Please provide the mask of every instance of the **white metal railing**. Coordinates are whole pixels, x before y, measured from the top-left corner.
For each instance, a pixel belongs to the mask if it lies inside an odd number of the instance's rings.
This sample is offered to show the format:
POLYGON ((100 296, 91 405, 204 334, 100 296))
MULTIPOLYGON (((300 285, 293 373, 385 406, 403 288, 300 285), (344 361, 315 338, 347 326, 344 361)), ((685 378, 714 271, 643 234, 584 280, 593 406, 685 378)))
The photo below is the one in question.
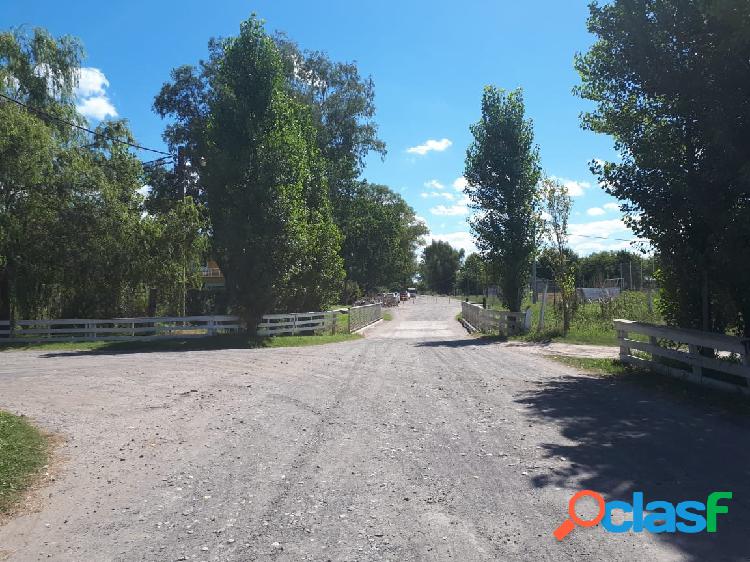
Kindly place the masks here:
POLYGON ((462 317, 473 329, 481 332, 492 333, 496 332, 502 335, 516 335, 529 330, 531 326, 531 310, 529 309, 525 312, 519 312, 501 311, 489 309, 484 309, 481 305, 465 302, 462 302, 462 317))
POLYGON ((141 340, 170 337, 200 337, 235 332, 240 329, 239 317, 213 314, 212 316, 115 318, 109 319, 84 319, 26 320, 16 321, 12 330, 8 321, 0 322, 0 343, 33 343, 51 341, 114 341, 141 340))
POLYGON ((641 366, 659 373, 686 379, 703 385, 750 394, 750 340, 721 334, 661 326, 621 319, 613 321, 620 347, 620 360, 625 363, 641 366), (713 350, 719 357, 712 357, 701 354, 701 348, 713 350), (648 342, 632 339, 630 334, 640 334, 649 338, 648 342))
POLYGON ((264 315, 257 328, 257 336, 292 335, 311 332, 317 334, 326 332, 335 333, 344 322, 340 319, 341 311, 327 311, 325 312, 291 313, 264 315))
POLYGON ((383 318, 382 311, 382 305, 378 303, 368 305, 351 307, 348 311, 348 320, 349 332, 355 332, 383 318))

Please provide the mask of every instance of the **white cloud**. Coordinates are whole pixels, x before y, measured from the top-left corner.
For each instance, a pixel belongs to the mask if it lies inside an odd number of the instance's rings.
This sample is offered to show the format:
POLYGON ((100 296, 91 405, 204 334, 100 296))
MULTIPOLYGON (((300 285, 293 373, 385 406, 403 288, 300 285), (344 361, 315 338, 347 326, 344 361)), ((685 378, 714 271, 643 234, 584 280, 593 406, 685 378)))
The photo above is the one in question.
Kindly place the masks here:
POLYGON ((76 107, 79 113, 86 117, 101 120, 107 117, 117 117, 118 113, 107 95, 106 90, 109 86, 109 81, 101 70, 91 67, 84 67, 79 70, 78 85, 75 90, 77 101, 76 107))
POLYGON ((603 205, 603 208, 607 210, 614 211, 618 211, 620 208, 619 204, 610 202, 603 205))
POLYGON ((440 216, 460 216, 469 214, 470 210, 469 206, 470 200, 467 195, 463 195, 456 203, 450 206, 441 205, 431 208, 430 211, 433 215, 440 216))
POLYGON ((570 243, 571 247, 577 252, 584 255, 597 251, 625 249, 631 247, 631 243, 638 240, 626 225, 621 218, 594 221, 583 223, 569 223, 570 243))
POLYGON ((434 234, 426 237, 426 241, 428 245, 434 240, 441 240, 447 242, 457 249, 463 249, 467 255, 471 253, 478 252, 470 233, 466 231, 458 231, 456 232, 441 234, 434 234))
POLYGON ((469 210, 467 206, 459 203, 448 207, 444 205, 439 205, 430 209, 430 211, 433 215, 440 216, 457 216, 464 215, 468 214, 469 210))
POLYGON ((458 191, 462 191, 468 186, 468 182, 465 177, 462 176, 457 178, 453 181, 452 186, 458 191))
POLYGON ((78 85, 76 89, 76 95, 79 97, 87 97, 106 94, 106 89, 109 85, 109 81, 100 69, 90 67, 82 67, 78 73, 78 85))
POLYGON ((108 116, 113 117, 117 117, 117 111, 106 96, 95 96, 80 101, 76 106, 77 111, 86 117, 87 117, 99 120, 106 118, 108 116))
POLYGON ((423 198, 434 197, 440 198, 444 198, 450 201, 456 200, 454 194, 447 192, 441 192, 434 191, 430 192, 422 192, 421 195, 423 198))
POLYGON ((429 139, 423 144, 408 148, 406 152, 413 154, 424 155, 431 151, 442 152, 452 145, 452 141, 446 138, 439 140, 429 139))
POLYGON ((587 209, 586 213, 590 216, 600 216, 606 214, 605 210, 599 207, 594 207, 587 209))
POLYGON ((424 183, 424 187, 432 188, 434 189, 438 189, 442 190, 446 187, 436 179, 432 179, 424 183))
POLYGON ((632 235, 631 231, 624 223, 622 219, 610 219, 587 222, 588 223, 570 223, 569 228, 571 235, 609 237, 615 235, 627 234, 632 235))
POLYGON ((561 177, 554 176, 550 176, 550 180, 551 179, 558 181, 564 185, 568 190, 569 195, 572 197, 582 196, 584 194, 584 190, 589 188, 592 186, 589 182, 573 180, 561 177))

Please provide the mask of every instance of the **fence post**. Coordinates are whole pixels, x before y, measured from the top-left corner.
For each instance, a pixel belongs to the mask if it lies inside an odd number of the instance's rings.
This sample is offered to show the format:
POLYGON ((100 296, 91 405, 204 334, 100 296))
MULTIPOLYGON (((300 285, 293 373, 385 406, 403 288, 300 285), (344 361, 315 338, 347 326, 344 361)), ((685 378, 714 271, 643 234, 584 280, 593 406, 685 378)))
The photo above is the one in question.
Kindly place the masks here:
POLYGON ((629 347, 627 347, 624 340, 628 338, 629 332, 619 329, 617 331, 617 335, 620 345, 620 360, 624 362, 629 355, 631 351, 629 347))
POLYGON ((697 345, 692 344, 688 344, 689 354, 690 358, 694 361, 691 361, 692 370, 693 374, 697 377, 698 382, 700 382, 703 376, 702 371, 702 367, 698 362, 700 359, 700 354, 697 345))

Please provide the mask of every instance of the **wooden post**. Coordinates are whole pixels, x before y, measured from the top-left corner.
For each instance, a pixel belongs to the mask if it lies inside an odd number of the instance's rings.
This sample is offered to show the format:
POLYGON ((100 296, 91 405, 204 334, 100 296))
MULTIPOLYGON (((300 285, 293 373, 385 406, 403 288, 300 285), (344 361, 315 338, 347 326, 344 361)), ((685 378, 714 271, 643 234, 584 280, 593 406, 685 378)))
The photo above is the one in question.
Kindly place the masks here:
POLYGON ((630 348, 626 346, 626 344, 624 340, 628 338, 629 332, 622 330, 618 330, 617 333, 620 344, 620 360, 625 361, 628 356, 629 356, 631 352, 630 348))
POLYGON ((693 374, 697 377, 697 382, 700 382, 702 378, 702 368, 698 361, 700 361, 700 355, 699 350, 697 345, 692 344, 688 344, 690 358, 696 362, 691 362, 692 370, 693 374))

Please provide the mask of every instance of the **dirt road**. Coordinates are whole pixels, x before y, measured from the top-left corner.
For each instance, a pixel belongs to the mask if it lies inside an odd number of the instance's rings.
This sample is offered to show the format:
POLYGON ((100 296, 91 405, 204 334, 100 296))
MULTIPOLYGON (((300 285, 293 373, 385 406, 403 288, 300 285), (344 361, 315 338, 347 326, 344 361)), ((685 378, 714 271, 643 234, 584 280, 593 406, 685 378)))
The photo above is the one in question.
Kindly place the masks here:
POLYGON ((485 343, 468 336, 454 319, 460 304, 423 296, 398 308, 393 320, 370 327, 361 341, 308 348, 104 354, 11 352, 0 354, 0 408, 28 415, 46 429, 66 436, 57 480, 41 492, 41 511, 16 518, 0 528, 0 548, 14 560, 291 560, 748 560, 750 545, 746 530, 750 521, 749 423, 632 382, 587 376, 521 348, 485 343), (602 492, 607 498, 628 499, 633 491, 644 490, 647 499, 703 501, 712 490, 735 492, 727 515, 719 515, 719 533, 694 535, 612 534, 600 529, 577 529, 560 544, 550 534, 565 519, 569 496, 584 487, 602 492))

